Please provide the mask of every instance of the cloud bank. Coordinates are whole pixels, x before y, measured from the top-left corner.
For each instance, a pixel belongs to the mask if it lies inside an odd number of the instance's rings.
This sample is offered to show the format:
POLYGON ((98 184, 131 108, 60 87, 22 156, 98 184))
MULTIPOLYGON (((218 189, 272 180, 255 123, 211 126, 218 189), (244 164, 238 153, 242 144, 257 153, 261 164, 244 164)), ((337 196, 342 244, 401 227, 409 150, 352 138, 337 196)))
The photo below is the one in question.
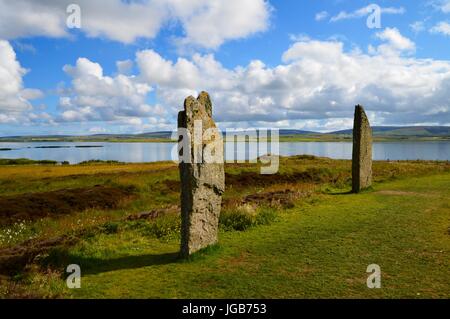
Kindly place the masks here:
MULTIPOLYGON (((81 31, 89 37, 100 37, 129 44, 140 38, 154 39, 162 28, 176 24, 181 26, 184 36, 175 40, 178 44, 191 45, 212 49, 216 48, 228 40, 244 38, 255 33, 264 31, 268 28, 271 8, 267 1, 263 0, 149 0, 142 1, 134 0, 128 1, 116 0, 79 0, 75 2, 81 7, 81 31)), ((66 26, 67 14, 65 8, 74 1, 68 0, 55 1, 51 0, 14 0, 0 0, 0 37, 7 40, 35 36, 58 37, 68 36, 68 30, 66 26)))
POLYGON ((73 77, 72 96, 61 106, 66 108, 62 115, 64 121, 93 120, 114 120, 122 117, 137 118, 151 118, 154 123, 171 121, 174 125, 177 112, 181 107, 185 97, 207 89, 214 99, 216 119, 223 123, 235 122, 251 126, 267 125, 283 127, 288 126, 293 127, 318 126, 327 129, 347 128, 353 113, 354 105, 361 102, 377 124, 403 124, 422 123, 449 124, 450 62, 430 59, 418 59, 411 56, 415 48, 414 42, 400 34, 398 30, 389 28, 377 34, 379 46, 369 48, 367 52, 357 49, 346 51, 344 43, 337 41, 322 41, 305 38, 292 44, 283 54, 279 65, 271 67, 256 59, 245 66, 226 68, 211 54, 196 54, 191 59, 179 58, 175 61, 169 60, 152 50, 139 51, 136 55, 138 74, 131 76, 119 75, 115 77, 104 76, 100 65, 80 58, 74 67, 66 66, 65 70, 73 77), (151 91, 158 103, 150 107, 145 101, 145 97, 151 91))
POLYGON ((12 47, 9 42, 0 39, 0 123, 17 123, 21 121, 24 113, 32 110, 32 104, 28 101, 42 96, 42 92, 35 89, 27 89, 23 87, 23 77, 27 71, 20 64, 12 47))

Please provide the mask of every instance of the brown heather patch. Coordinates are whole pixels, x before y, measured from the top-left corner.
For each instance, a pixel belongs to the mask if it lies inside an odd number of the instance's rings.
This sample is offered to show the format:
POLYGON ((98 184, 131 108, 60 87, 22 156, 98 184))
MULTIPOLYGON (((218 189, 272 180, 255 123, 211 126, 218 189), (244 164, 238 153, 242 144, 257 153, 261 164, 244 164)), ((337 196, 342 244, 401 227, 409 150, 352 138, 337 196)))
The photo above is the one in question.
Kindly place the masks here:
POLYGON ((170 214, 179 214, 180 212, 180 206, 178 205, 172 205, 172 206, 165 208, 156 209, 149 211, 131 215, 126 218, 127 221, 142 220, 153 220, 165 215, 170 214))
POLYGON ((296 183, 312 183, 335 182, 341 177, 338 175, 332 174, 330 170, 318 168, 309 168, 305 171, 282 174, 265 175, 255 172, 243 172, 239 174, 226 174, 226 185, 235 188, 256 186, 265 187, 277 184, 296 183))
POLYGON ((283 208, 285 209, 293 207, 296 200, 303 197, 307 197, 311 195, 312 191, 304 191, 293 188, 280 189, 280 190, 265 192, 261 192, 253 194, 248 195, 242 198, 229 198, 223 200, 222 206, 226 208, 234 207, 238 207, 244 205, 268 206, 275 208, 283 208))
POLYGON ((20 220, 35 220, 45 217, 53 217, 71 214, 71 213, 83 211, 90 208, 111 209, 117 208, 122 200, 130 198, 134 191, 132 187, 120 188, 101 186, 72 189, 63 189, 55 191, 34 193, 30 193, 0 197, 0 225, 5 226, 20 220))
MULTIPOLYGON (((308 168, 304 171, 287 173, 279 173, 271 175, 264 175, 257 172, 250 172, 246 171, 236 174, 226 173, 225 176, 226 189, 238 189, 254 187, 270 187, 276 185, 283 185, 288 184, 297 185, 303 183, 309 184, 324 183, 335 183, 345 181, 350 174, 344 174, 340 172, 334 173, 325 168, 308 168)), ((180 182, 177 180, 166 180, 164 182, 167 189, 172 192, 180 192, 180 182)))
POLYGON ((44 240, 30 240, 14 247, 6 248, 0 250, 0 275, 11 275, 19 272, 28 264, 32 263, 38 255, 47 253, 49 250, 57 247, 70 246, 78 242, 80 238, 75 236, 62 236, 44 240))

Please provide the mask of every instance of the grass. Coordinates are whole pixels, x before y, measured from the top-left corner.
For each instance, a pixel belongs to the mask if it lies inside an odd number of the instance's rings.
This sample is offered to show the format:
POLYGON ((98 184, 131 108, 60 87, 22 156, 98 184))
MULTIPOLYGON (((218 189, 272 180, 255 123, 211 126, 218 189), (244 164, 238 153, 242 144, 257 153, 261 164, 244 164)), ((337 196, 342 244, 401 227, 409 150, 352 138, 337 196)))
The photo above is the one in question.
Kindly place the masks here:
POLYGON ((268 179, 260 179, 257 165, 227 165, 228 182, 220 224, 220 244, 185 260, 179 260, 179 215, 170 213, 152 220, 123 220, 126 215, 178 203, 178 170, 172 163, 145 164, 103 164, 56 167, 36 166, 6 167, 0 173, 0 190, 10 195, 96 185, 133 185, 136 189, 135 199, 114 210, 89 210, 58 218, 48 218, 18 226, 22 234, 16 241, 0 243, 4 247, 19 243, 29 236, 42 239, 95 227, 93 231, 82 233, 76 245, 53 250, 0 288, 0 296, 19 296, 86 298, 323 298, 448 298, 450 289, 449 257, 450 245, 450 165, 444 162, 374 162, 374 188, 358 195, 348 193, 350 186, 350 162, 302 156, 281 159, 280 173, 268 179), (72 263, 80 264, 82 271, 82 289, 69 290, 64 284, 65 266, 72 263), (366 287, 367 266, 374 263, 380 265, 382 273, 382 288, 373 290, 366 287), (290 203, 268 201, 288 190, 301 195, 288 197, 290 203))
POLYGON ((95 239, 88 248, 82 244, 72 251, 71 257, 75 262, 91 261, 86 266, 82 289, 73 291, 72 297, 165 298, 305 298, 317 297, 330 298, 415 297, 448 298, 450 289, 449 258, 450 241, 447 231, 448 225, 449 193, 444 189, 450 189, 450 174, 442 176, 428 177, 388 183, 372 192, 361 195, 322 195, 318 203, 302 205, 282 214, 280 221, 270 226, 263 226, 251 229, 246 232, 221 233, 220 250, 201 259, 185 263, 177 261, 178 241, 174 240, 164 243, 138 234, 124 233, 118 238, 102 235, 95 239), (373 263, 379 264, 382 270, 382 290, 370 290, 365 286, 367 266, 373 263), (378 189, 421 192, 413 195, 379 195, 378 189))
POLYGON ((277 214, 275 210, 271 208, 265 207, 260 208, 247 204, 231 209, 226 209, 221 212, 220 219, 219 223, 221 228, 226 231, 244 231, 252 227, 260 225, 268 225, 274 222, 277 218, 277 214))

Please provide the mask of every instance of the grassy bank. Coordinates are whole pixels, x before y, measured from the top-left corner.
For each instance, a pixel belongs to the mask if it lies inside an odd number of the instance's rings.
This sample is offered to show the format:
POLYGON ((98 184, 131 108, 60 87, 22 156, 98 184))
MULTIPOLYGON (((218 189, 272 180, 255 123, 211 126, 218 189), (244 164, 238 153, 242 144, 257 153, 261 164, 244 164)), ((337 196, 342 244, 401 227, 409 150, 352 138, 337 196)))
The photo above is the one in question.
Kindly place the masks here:
POLYGON ((91 192, 101 187, 131 191, 110 207, 93 207, 34 219, 26 215, 0 228, 0 249, 22 245, 25 240, 39 241, 66 235, 77 239, 69 244, 65 243, 51 249, 2 282, 0 293, 5 297, 23 296, 54 297, 165 297, 169 298, 252 297, 284 298, 297 297, 433 297, 448 298, 450 289, 449 258, 450 164, 441 162, 374 162, 374 189, 358 195, 347 193, 350 188, 350 162, 302 156, 281 159, 279 174, 267 177, 260 175, 256 164, 227 165, 227 188, 221 220, 220 245, 187 261, 177 259, 179 228, 178 201, 179 187, 177 167, 171 163, 137 164, 110 164, 55 166, 4 166, 0 172, 0 200, 5 198, 21 200, 30 194, 42 195, 44 205, 47 197, 63 190, 81 189, 91 192), (66 289, 64 269, 71 262, 82 267, 82 289, 66 289), (375 263, 381 266, 383 289, 371 290, 366 287, 366 266, 375 263))

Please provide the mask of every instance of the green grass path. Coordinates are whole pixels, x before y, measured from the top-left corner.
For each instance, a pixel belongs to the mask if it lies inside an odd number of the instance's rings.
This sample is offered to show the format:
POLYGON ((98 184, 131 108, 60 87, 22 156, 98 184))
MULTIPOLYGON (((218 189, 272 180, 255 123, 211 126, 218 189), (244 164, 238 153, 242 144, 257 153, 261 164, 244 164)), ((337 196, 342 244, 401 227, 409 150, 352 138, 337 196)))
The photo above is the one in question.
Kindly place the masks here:
POLYGON ((300 203, 294 208, 281 214, 279 220, 272 225, 256 227, 244 232, 221 232, 219 248, 189 261, 177 261, 178 239, 173 239, 166 242, 146 237, 136 232, 126 231, 110 235, 98 235, 75 248, 71 253, 72 258, 82 266, 82 288, 69 291, 72 297, 103 298, 338 298, 419 297, 450 298, 450 232, 450 173, 376 184, 373 191, 357 195, 351 194, 320 195, 311 203, 300 203), (374 263, 380 265, 382 274, 382 289, 367 289, 367 266, 374 263))

